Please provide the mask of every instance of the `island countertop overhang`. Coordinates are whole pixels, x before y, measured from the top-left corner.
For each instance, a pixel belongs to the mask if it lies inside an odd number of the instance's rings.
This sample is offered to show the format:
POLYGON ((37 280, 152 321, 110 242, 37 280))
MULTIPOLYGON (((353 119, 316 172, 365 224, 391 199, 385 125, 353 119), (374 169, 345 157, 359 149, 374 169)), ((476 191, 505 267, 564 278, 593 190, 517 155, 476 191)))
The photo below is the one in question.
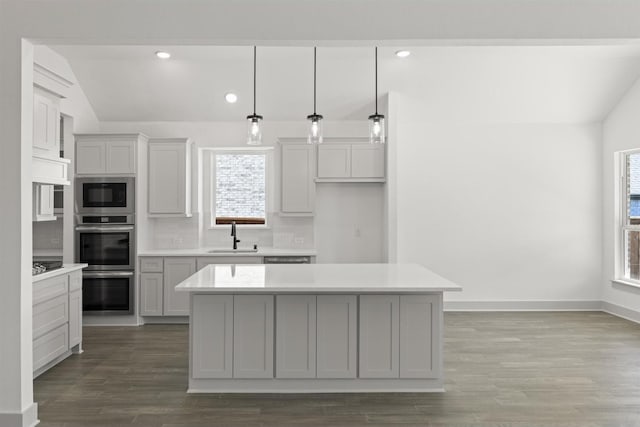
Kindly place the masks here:
POLYGON ((286 265, 224 264, 210 265, 199 271, 176 286, 176 290, 181 292, 230 294, 247 293, 314 293, 383 293, 406 294, 436 293, 463 290, 460 286, 417 264, 379 264, 320 264, 286 265))

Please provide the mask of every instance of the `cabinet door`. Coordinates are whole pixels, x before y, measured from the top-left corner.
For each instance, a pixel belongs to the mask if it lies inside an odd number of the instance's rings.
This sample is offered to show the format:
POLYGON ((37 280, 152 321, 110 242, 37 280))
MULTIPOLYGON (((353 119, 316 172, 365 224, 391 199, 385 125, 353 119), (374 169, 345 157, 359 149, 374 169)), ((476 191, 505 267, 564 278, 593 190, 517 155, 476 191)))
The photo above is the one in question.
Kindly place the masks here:
POLYGON ((282 189, 281 196, 281 210, 284 213, 303 214, 308 214, 313 212, 315 203, 314 162, 315 158, 313 146, 305 145, 282 145, 281 185, 282 189))
POLYGON ((276 303, 276 378, 315 378, 316 374, 316 297, 312 295, 277 295, 276 303))
POLYGON ((359 348, 359 377, 364 378, 399 378, 399 295, 360 295, 360 325, 359 348))
POLYGON ((33 340, 33 371, 37 370, 53 360, 67 352, 69 348, 68 332, 68 325, 65 324, 33 340))
POLYGON ((59 105, 59 99, 53 95, 48 95, 37 89, 34 90, 33 129, 33 140, 34 154, 47 157, 59 158, 59 122, 60 118, 59 105))
POLYGON ((107 173, 106 162, 106 144, 102 141, 88 141, 76 140, 76 157, 75 161, 76 167, 76 173, 85 175, 90 174, 94 175, 107 173))
POLYGON ((385 174, 385 166, 384 145, 376 144, 366 144, 361 145, 352 145, 351 158, 351 178, 384 178, 385 174))
POLYGON ((196 263, 195 258, 187 257, 173 257, 164 259, 164 268, 163 279, 164 290, 163 313, 166 316, 185 316, 189 315, 189 292, 176 292, 174 287, 196 272, 196 263))
POLYGON ((163 273, 140 273, 140 315, 145 316, 163 316, 163 273))
POLYGON ((165 143, 154 143, 150 142, 148 154, 148 183, 149 187, 148 198, 149 214, 163 214, 190 215, 190 210, 187 201, 188 197, 187 190, 187 144, 165 143))
POLYGON ((106 144, 106 173, 111 174, 134 174, 136 171, 136 158, 135 141, 108 141, 106 144))
POLYGON ((33 204, 33 221, 47 221, 56 220, 54 213, 54 186, 47 184, 33 184, 33 193, 34 197, 33 204))
POLYGON ((434 378, 440 375, 439 363, 440 345, 440 316, 441 310, 439 305, 440 297, 436 295, 409 295, 400 297, 400 378, 434 378))
POLYGON ((351 144, 326 144, 318 147, 318 178, 343 178, 351 176, 351 144))
POLYGON ((192 336, 191 342, 193 346, 191 350, 192 362, 192 378, 231 378, 233 371, 232 357, 233 353, 233 295, 196 295, 193 300, 193 318, 190 323, 192 336))
POLYGON ((317 378, 356 378, 357 351, 357 303, 356 296, 350 295, 317 295, 317 378))
POLYGON ((273 295, 234 295, 233 322, 234 326, 233 337, 233 378, 273 378, 273 358, 274 328, 273 295))
POLYGON ((69 346, 74 347, 82 342, 82 290, 78 289, 69 293, 69 346))

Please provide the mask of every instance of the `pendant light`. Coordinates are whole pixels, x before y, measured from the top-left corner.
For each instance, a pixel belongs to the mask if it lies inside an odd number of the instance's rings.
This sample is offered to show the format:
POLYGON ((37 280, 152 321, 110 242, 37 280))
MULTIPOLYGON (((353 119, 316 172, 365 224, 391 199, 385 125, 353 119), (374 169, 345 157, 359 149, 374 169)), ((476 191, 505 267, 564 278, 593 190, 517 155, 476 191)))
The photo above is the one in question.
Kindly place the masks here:
POLYGON ((385 143, 385 119, 384 115, 378 113, 378 72, 377 74, 378 66, 378 49, 376 45, 375 50, 375 113, 369 116, 369 127, 370 143, 377 144, 381 144, 385 143))
POLYGON ((317 49, 318 48, 314 47, 314 62, 313 101, 313 114, 307 116, 307 119, 310 120, 308 139, 308 144, 319 144, 323 142, 322 122, 323 116, 316 113, 316 67, 317 49))
POLYGON ((263 118, 262 116, 256 114, 256 50, 256 46, 254 46, 253 51, 253 114, 247 116, 248 123, 247 140, 247 145, 262 145, 262 134, 260 124, 263 118))

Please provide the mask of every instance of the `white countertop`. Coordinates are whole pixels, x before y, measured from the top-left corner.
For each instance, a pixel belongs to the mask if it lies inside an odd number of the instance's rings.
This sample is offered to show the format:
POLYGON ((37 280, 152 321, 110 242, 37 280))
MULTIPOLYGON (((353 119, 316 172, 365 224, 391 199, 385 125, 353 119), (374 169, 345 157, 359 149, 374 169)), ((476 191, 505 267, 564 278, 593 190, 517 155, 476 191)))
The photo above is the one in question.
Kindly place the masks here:
POLYGON ((63 264, 62 268, 54 270, 40 274, 32 276, 34 283, 39 281, 58 276, 59 275, 68 274, 72 272, 85 268, 89 265, 85 263, 79 263, 77 264, 63 264))
POLYGON ((267 247, 258 248, 258 252, 233 252, 231 248, 209 247, 204 248, 184 249, 160 249, 140 250, 137 256, 158 256, 162 257, 177 256, 218 256, 227 257, 231 256, 235 257, 268 256, 317 256, 316 249, 286 249, 267 247), (221 252, 213 253, 208 252, 214 250, 229 249, 229 252, 219 253, 221 252))
POLYGON ((291 265, 282 264, 268 265, 217 264, 205 267, 176 286, 177 291, 212 293, 319 293, 327 292, 338 293, 386 292, 391 293, 424 293, 463 290, 460 286, 417 264, 313 264, 291 265))

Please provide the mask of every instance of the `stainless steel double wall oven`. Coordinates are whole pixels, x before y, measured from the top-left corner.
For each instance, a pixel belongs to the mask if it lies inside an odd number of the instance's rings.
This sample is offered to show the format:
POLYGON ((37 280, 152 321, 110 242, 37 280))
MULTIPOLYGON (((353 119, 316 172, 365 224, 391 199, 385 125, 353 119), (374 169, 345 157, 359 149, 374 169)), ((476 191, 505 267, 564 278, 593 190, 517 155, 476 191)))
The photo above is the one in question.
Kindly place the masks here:
POLYGON ((135 266, 135 179, 131 177, 114 177, 94 178, 78 177, 76 181, 76 261, 90 265, 83 272, 83 310, 85 314, 134 314, 135 266))

